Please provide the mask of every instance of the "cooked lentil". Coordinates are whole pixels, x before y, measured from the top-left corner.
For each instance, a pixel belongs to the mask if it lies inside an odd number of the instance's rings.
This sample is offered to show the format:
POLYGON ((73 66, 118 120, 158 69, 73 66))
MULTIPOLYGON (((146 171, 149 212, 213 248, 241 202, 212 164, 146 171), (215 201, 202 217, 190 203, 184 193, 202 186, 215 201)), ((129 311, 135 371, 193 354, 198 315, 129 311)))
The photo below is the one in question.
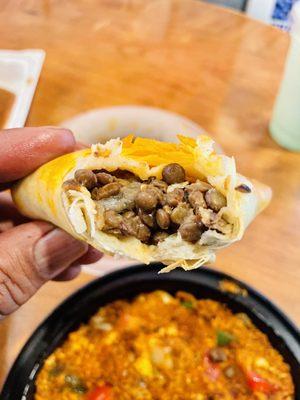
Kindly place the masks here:
POLYGON ((171 221, 176 224, 178 225, 182 224, 185 219, 190 213, 190 209, 187 204, 183 203, 181 204, 180 204, 173 209, 171 213, 171 221))
POLYGON ((217 212, 222 208, 226 206, 226 198, 219 192, 215 189, 209 189, 205 194, 205 199, 207 204, 213 211, 217 212))
POLYGON ((139 209, 138 214, 144 224, 146 224, 148 227, 153 228, 156 226, 156 221, 154 212, 150 213, 144 212, 141 210, 140 211, 139 209))
POLYGON ((194 221, 183 222, 179 229, 182 239, 191 242, 197 242, 201 237, 201 235, 203 231, 203 227, 198 223, 194 221))
POLYGON ((121 186, 120 185, 118 182, 113 182, 105 185, 103 187, 95 188, 92 191, 92 198, 95 200, 99 200, 113 196, 117 195, 120 191, 121 186))
POLYGON ((114 182, 116 178, 109 174, 104 172, 98 172, 100 173, 96 173, 97 182, 101 185, 106 185, 106 184, 114 182))
POLYGON ((149 189, 149 190, 140 191, 137 195, 135 201, 136 201, 136 205, 140 208, 147 211, 150 211, 156 208, 158 202, 158 198, 156 194, 153 190, 149 189))
POLYGON ((190 294, 181 291, 174 297, 162 290, 146 294, 142 294, 132 301, 116 301, 100 308, 87 324, 83 324, 78 330, 70 333, 66 341, 47 358, 37 377, 35 400, 209 400, 213 399, 232 400, 294 400, 294 390, 289 368, 281 356, 271 345, 266 336, 255 327, 249 319, 249 324, 244 324, 243 319, 233 313, 223 304, 210 300, 197 300, 190 294), (227 332, 235 338, 229 344, 219 347, 216 340, 219 331, 227 332))
POLYGON ((177 206, 182 202, 183 202, 184 196, 184 190, 179 188, 175 188, 172 192, 168 193, 167 196, 166 200, 168 205, 172 207, 176 207, 177 206))
POLYGON ((80 169, 75 172, 75 180, 79 183, 84 186, 88 189, 92 189, 96 186, 97 182, 97 180, 96 176, 93 172, 93 171, 85 169, 80 169))
POLYGON ((163 169, 162 173, 163 179, 168 185, 176 183, 184 182, 186 177, 184 168, 180 165, 176 163, 173 163, 166 165, 163 169))
POLYGON ((158 209, 156 213, 156 221, 159 227, 164 230, 169 228, 170 222, 170 218, 168 213, 163 209, 158 209))

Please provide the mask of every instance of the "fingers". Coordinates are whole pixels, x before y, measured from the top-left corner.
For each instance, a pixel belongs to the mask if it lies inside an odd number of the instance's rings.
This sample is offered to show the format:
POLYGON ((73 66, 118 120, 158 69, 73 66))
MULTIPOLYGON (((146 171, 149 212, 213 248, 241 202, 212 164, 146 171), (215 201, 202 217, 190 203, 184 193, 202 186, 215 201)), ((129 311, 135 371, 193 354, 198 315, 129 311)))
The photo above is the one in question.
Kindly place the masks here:
POLYGON ((17 225, 24 223, 28 221, 28 219, 20 214, 18 212, 11 198, 11 194, 8 191, 0 193, 0 233, 12 228, 17 225))
POLYGON ((74 263, 68 268, 58 275, 52 280, 57 281, 66 281, 71 280, 78 276, 80 274, 81 270, 81 266, 97 262, 99 260, 102 258, 103 254, 97 250, 89 246, 87 253, 85 254, 81 257, 74 263))
POLYGON ((87 252, 88 246, 86 243, 79 241, 60 229, 56 228, 41 239, 35 246, 34 253, 38 275, 46 281, 55 277, 87 252))
POLYGON ((35 170, 41 165, 59 156, 74 150, 75 146, 75 142, 72 132, 64 128, 46 127, 32 128, 12 129, 0 131, 1 138, 0 155, 0 182, 3 183, 13 181, 22 178, 35 170))
POLYGON ((7 231, 1 234, 0 238, 0 314, 8 314, 16 309, 22 304, 39 288, 41 279, 36 272, 35 261, 33 253, 33 247, 39 239, 53 229, 52 225, 45 223, 28 223, 7 231))
MULTIPOLYGON (((53 229, 52 225, 42 222, 31 222, 29 223, 20 225, 1 234, 0 239, 0 314, 7 315, 15 310, 35 293, 41 285, 47 281, 56 277, 87 252, 88 248, 87 244, 79 241, 59 229, 53 229)), ((75 275, 76 269, 68 273, 69 278, 75 275)))

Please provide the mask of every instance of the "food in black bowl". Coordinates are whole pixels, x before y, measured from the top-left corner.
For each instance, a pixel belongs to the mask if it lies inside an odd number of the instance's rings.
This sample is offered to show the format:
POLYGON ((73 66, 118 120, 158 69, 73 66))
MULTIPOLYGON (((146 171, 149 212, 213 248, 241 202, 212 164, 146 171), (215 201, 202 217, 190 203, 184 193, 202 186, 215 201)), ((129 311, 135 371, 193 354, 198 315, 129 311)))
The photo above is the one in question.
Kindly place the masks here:
POLYGON ((19 399, 85 399, 89 400, 140 399, 185 399, 189 400, 246 399, 269 399, 278 400, 298 398, 300 369, 299 360, 300 336, 295 327, 269 302, 256 292, 242 284, 230 285, 233 280, 221 273, 205 269, 189 272, 175 271, 167 275, 156 275, 160 265, 147 268, 140 266, 114 273, 91 283, 66 300, 37 330, 25 346, 10 373, 2 393, 3 399, 19 399))

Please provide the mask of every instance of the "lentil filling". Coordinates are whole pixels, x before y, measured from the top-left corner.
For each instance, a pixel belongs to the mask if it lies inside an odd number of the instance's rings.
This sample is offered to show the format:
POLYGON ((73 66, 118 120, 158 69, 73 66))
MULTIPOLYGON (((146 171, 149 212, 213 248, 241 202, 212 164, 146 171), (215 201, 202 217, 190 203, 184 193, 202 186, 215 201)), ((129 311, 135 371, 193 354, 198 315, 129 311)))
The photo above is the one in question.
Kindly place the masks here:
POLYGON ((118 170, 112 172, 82 169, 76 171, 74 179, 65 182, 65 190, 73 189, 81 185, 90 191, 92 198, 96 204, 98 209, 104 210, 104 225, 101 217, 102 225, 97 227, 104 232, 119 237, 132 236, 149 245, 156 245, 170 235, 179 232, 183 240, 194 243, 201 239, 202 234, 210 228, 224 234, 231 231, 231 226, 218 212, 227 205, 226 197, 207 182, 199 180, 188 182, 184 168, 175 162, 165 166, 162 171, 162 180, 152 177, 143 182, 135 175, 128 171, 118 170))

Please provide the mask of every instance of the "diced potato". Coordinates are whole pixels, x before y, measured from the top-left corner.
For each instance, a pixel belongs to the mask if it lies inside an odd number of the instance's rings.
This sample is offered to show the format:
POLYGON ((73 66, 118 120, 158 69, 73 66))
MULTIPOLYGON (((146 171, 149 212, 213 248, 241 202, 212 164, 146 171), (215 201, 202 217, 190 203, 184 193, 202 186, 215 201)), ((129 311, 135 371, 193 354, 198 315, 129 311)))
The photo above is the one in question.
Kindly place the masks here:
POLYGON ((260 357, 255 360, 255 366, 261 368, 269 369, 270 365, 268 361, 264 358, 262 357, 260 357))
POLYGON ((107 345, 113 344, 117 339, 118 337, 118 335, 116 331, 112 331, 110 332, 109 332, 103 340, 103 344, 104 343, 107 345))
POLYGON ((147 355, 141 355, 135 362, 135 366, 138 372, 143 376, 148 377, 152 377, 153 375, 153 367, 149 358, 147 355))
POLYGON ((160 367, 169 369, 173 367, 173 361, 170 353, 171 349, 168 347, 164 347, 154 346, 151 352, 151 358, 154 364, 160 367))

